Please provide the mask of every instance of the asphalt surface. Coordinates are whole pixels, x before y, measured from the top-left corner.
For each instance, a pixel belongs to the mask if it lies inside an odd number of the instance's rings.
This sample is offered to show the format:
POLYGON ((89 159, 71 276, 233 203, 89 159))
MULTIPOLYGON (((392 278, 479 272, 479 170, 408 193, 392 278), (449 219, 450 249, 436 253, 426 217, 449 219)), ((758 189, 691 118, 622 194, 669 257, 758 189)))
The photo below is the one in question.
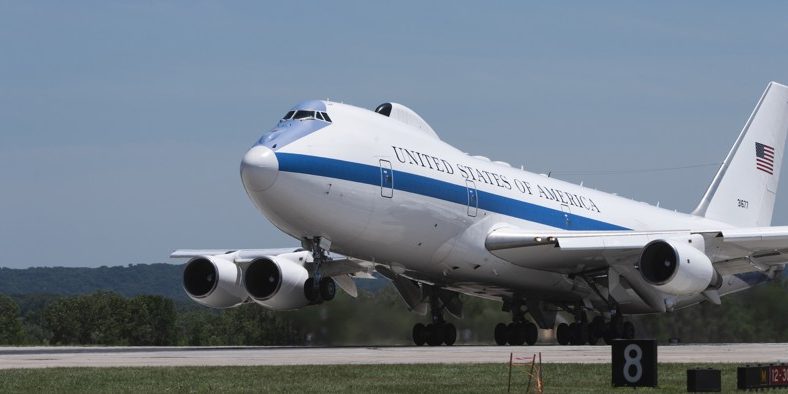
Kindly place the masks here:
MULTIPOLYGON (((228 366, 283 365, 378 364, 471 363, 507 363, 512 352, 515 357, 529 357, 541 351, 543 363, 610 363, 610 346, 529 346, 520 347, 478 346, 437 347, 334 347, 330 348, 308 347, 0 347, 0 369, 63 367, 128 367, 151 366, 228 366)), ((666 363, 767 363, 788 362, 788 344, 715 344, 711 345, 689 345, 659 346, 658 351, 658 361, 666 363)))

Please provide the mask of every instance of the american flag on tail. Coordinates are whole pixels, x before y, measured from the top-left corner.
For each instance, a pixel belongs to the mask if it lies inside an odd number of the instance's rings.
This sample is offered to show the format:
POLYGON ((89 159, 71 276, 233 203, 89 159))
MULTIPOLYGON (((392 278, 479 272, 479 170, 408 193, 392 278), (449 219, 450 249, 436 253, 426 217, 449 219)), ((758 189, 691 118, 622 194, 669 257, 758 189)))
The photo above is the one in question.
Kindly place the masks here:
POLYGON ((773 174, 774 170, 774 157, 775 153, 773 147, 761 143, 755 142, 756 152, 756 168, 771 175, 773 174))

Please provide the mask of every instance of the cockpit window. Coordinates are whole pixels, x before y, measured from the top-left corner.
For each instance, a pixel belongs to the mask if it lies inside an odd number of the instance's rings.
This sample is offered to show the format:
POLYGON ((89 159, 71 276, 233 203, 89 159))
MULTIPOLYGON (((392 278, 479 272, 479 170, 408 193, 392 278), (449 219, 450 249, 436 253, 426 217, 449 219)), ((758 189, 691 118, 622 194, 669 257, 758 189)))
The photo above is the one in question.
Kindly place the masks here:
POLYGON ((306 119, 313 119, 315 118, 314 111, 309 111, 299 110, 295 112, 293 119, 305 120, 306 119))
POLYGON ((332 120, 331 120, 326 112, 321 112, 322 115, 324 120, 328 122, 332 122, 332 120))
POLYGON ((321 112, 317 112, 317 110, 315 113, 317 118, 321 120, 325 120, 324 119, 322 115, 321 112))
POLYGON ((294 115, 295 111, 289 111, 282 119, 282 120, 286 120, 290 119, 294 115))

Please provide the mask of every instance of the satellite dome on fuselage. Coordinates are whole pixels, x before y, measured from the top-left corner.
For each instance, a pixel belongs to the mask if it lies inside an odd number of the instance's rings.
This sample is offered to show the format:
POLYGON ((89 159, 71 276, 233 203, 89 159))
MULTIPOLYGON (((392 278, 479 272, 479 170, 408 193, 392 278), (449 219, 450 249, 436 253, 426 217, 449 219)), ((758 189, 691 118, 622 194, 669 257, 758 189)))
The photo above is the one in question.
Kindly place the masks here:
POLYGON ((411 109, 403 105, 396 103, 385 103, 378 106, 375 110, 375 112, 413 127, 437 139, 440 139, 437 134, 421 116, 411 109))

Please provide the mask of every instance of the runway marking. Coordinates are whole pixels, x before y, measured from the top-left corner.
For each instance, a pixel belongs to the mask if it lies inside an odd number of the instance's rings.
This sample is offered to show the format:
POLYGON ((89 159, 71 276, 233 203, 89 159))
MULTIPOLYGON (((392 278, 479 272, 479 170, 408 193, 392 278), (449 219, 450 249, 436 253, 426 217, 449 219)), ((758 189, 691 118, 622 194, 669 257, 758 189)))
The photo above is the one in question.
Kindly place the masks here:
MULTIPOLYGON (((28 347, 21 348, 0 347, 0 369, 24 368, 71 367, 195 366, 313 365, 348 364, 398 364, 503 363, 508 360, 510 351, 521 356, 541 352, 544 363, 610 363, 610 346, 523 346, 519 347, 477 346, 438 347, 334 347, 330 348, 308 347, 28 347)), ((788 355, 788 344, 715 344, 711 345, 690 345, 660 346, 658 350, 659 363, 770 363, 785 362, 788 355)))

